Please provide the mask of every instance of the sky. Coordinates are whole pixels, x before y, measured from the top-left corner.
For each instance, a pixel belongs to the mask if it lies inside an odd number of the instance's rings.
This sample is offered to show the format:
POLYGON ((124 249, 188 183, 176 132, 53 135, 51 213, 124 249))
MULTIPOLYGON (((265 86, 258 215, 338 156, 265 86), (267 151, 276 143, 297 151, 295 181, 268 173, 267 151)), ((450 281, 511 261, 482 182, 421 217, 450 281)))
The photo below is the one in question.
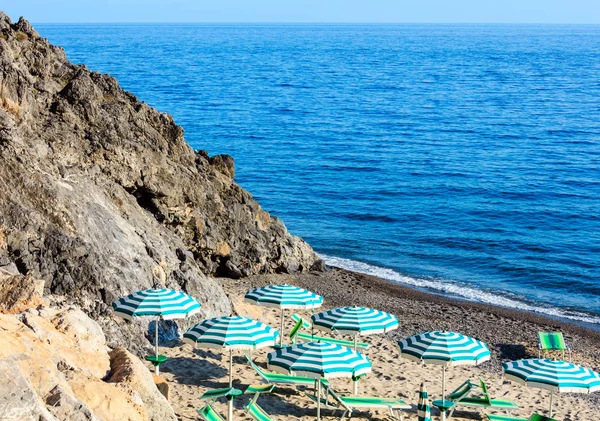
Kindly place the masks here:
POLYGON ((600 24, 600 0, 211 0, 0 0, 0 8, 14 20, 23 16, 34 23, 154 22, 266 22, 273 23, 296 22, 329 23, 535 23, 600 24))

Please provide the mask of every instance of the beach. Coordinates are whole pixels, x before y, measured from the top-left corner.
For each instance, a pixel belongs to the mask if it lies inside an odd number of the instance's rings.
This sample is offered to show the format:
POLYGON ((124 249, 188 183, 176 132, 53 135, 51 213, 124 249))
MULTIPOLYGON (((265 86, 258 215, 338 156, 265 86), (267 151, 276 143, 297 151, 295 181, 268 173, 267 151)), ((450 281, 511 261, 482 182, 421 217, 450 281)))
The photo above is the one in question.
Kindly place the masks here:
MULTIPOLYGON (((396 342, 410 335, 429 330, 453 330, 479 339, 489 344, 493 359, 477 367, 453 367, 448 370, 447 390, 451 391, 467 379, 477 381, 480 375, 487 385, 492 398, 514 400, 521 408, 515 415, 527 418, 533 412, 547 414, 550 393, 502 380, 501 362, 525 358, 537 358, 537 331, 561 330, 573 351, 573 362, 598 370, 600 366, 600 333, 578 326, 528 313, 475 303, 454 300, 418 291, 375 277, 333 268, 330 272, 289 275, 259 275, 244 279, 216 278, 230 298, 235 312, 279 327, 279 311, 258 307, 242 301, 246 291, 260 286, 284 282, 314 291, 324 297, 323 310, 339 306, 356 305, 377 308, 397 315, 400 328, 388 334, 360 337, 371 346, 366 352, 373 364, 373 372, 359 383, 359 395, 400 398, 414 406, 404 414, 407 420, 417 420, 416 407, 420 385, 423 381, 431 397, 437 400, 441 392, 441 369, 436 366, 425 366, 400 358, 396 342)), ((197 411, 205 404, 199 398, 207 389, 227 386, 228 355, 212 350, 195 349, 191 346, 175 340, 159 351, 171 359, 163 365, 162 374, 169 383, 171 390, 170 402, 181 420, 197 420, 197 411)), ((315 419, 316 407, 303 391, 287 387, 276 387, 273 394, 262 396, 258 403, 275 419, 315 419)), ((598 395, 561 394, 554 397, 554 416, 558 421, 593 421, 597 419, 598 395)), ((240 352, 234 355, 234 386, 243 390, 249 385, 261 382, 240 352)), ((484 419, 478 409, 464 408, 456 411, 451 419, 463 420, 484 419)), ((390 416, 384 411, 354 411, 353 418, 383 419, 390 416)), ((235 401, 235 419, 250 419, 243 409, 251 397, 243 396, 235 401)), ((334 379, 332 384, 336 391, 348 394, 353 390, 348 379, 334 379)), ((261 367, 265 368, 268 349, 255 352, 252 357, 261 367)), ((322 410, 323 419, 336 420, 342 413, 322 410)), ((285 332, 292 328, 291 312, 286 312, 285 332)), ((214 408, 226 415, 226 403, 218 402, 214 408)), ((301 312, 307 319, 311 312, 301 312)), ((433 414, 436 420, 438 412, 433 408, 433 414)), ((487 413, 500 413, 489 409, 487 413)))

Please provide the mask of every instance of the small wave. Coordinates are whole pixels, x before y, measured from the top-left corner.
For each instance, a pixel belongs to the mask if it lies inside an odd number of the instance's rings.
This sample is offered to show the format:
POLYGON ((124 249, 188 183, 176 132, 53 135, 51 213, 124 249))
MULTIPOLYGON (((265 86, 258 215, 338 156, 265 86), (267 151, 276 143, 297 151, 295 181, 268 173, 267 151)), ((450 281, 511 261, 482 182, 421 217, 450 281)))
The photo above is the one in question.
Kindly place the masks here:
POLYGON ((410 277, 399 273, 392 269, 380 267, 362 262, 349 259, 319 254, 320 258, 328 265, 338 267, 356 272, 374 276, 420 289, 425 289, 469 301, 477 302, 541 314, 553 317, 591 324, 600 324, 600 317, 589 314, 552 307, 541 304, 536 305, 505 296, 500 295, 497 291, 491 292, 447 280, 441 280, 410 277))

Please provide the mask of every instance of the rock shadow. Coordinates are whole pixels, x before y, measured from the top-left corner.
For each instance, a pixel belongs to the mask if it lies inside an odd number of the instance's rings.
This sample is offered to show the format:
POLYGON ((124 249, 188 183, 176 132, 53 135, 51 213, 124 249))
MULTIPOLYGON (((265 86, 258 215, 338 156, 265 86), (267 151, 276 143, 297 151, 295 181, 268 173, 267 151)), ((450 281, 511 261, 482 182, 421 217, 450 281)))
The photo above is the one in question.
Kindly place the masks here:
POLYGON ((170 373, 178 383, 189 385, 200 386, 213 388, 227 387, 227 383, 220 380, 228 376, 228 372, 224 367, 208 358, 206 359, 199 359, 184 357, 172 357, 161 365, 161 371, 170 373))

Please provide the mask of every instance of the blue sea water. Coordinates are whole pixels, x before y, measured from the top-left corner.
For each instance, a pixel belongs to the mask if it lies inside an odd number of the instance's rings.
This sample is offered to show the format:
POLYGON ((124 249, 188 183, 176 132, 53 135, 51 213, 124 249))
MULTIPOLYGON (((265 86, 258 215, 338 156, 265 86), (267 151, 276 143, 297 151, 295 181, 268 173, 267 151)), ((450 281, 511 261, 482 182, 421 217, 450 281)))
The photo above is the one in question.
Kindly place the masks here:
POLYGON ((306 239, 328 262, 447 295, 533 311, 589 323, 600 323, 600 26, 442 25, 39 25, 35 28, 52 42, 64 46, 70 60, 116 77, 123 87, 159 110, 170 113, 185 129, 187 141, 195 148, 234 155, 238 182, 252 193, 265 209, 283 219, 291 232, 306 239))

